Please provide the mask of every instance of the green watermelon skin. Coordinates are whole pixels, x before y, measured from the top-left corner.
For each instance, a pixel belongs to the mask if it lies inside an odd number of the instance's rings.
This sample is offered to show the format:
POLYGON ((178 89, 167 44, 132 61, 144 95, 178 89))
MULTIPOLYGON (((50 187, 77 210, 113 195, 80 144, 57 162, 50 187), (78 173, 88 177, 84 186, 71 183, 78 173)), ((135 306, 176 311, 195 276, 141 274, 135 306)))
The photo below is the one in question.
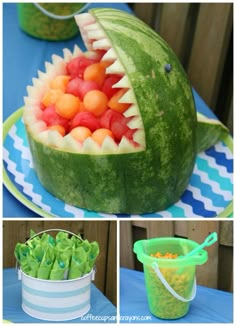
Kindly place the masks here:
POLYGON ((133 89, 140 111, 145 131, 146 143, 146 150, 134 153, 103 155, 93 155, 64 152, 55 148, 49 147, 39 142, 28 132, 28 136, 36 172, 41 182, 47 190, 67 203, 86 209, 109 213, 123 213, 136 214, 156 212, 164 209, 178 201, 186 188, 193 170, 196 156, 196 112, 191 88, 185 73, 176 56, 166 43, 151 29, 135 17, 120 11, 108 9, 92 9, 91 13, 103 28, 124 67, 133 89), (172 69, 168 74, 164 68, 166 64, 172 64, 172 69))

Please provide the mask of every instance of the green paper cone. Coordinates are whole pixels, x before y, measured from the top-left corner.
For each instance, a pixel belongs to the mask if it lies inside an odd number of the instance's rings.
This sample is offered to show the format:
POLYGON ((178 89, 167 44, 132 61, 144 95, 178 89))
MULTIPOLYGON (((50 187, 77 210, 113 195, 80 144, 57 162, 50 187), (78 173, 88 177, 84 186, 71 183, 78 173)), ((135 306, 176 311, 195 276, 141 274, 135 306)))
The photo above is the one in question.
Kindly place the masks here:
POLYGON ((67 232, 59 231, 56 236, 56 244, 57 244, 66 240, 67 242, 68 238, 68 234, 67 232))
POLYGON ((27 262, 29 267, 29 271, 28 269, 27 274, 33 277, 37 277, 38 268, 40 263, 40 262, 36 261, 38 260, 33 257, 33 256, 29 254, 28 256, 27 254, 27 262))
POLYGON ((31 249, 32 255, 38 262, 41 262, 45 253, 45 251, 41 245, 40 244, 36 244, 38 245, 32 250, 31 249))
POLYGON ((42 237, 41 238, 41 246, 46 249, 50 246, 53 247, 56 245, 55 240, 52 236, 46 233, 43 233, 42 237))
POLYGON ((72 254, 71 263, 69 271, 69 277, 67 278, 72 279, 78 278, 82 276, 83 276, 86 266, 85 266, 87 258, 87 255, 85 251, 81 245, 80 247, 76 248, 77 247, 73 247, 72 254))
POLYGON ((78 237, 73 235, 71 238, 72 248, 75 244, 76 247, 79 247, 83 241, 79 233, 78 236, 78 237))
POLYGON ((94 267, 96 260, 96 259, 99 254, 99 246, 97 242, 95 241, 91 243, 91 248, 88 259, 89 259, 89 262, 90 270, 94 267))
POLYGON ((56 258, 53 265, 52 269, 50 273, 50 280, 64 280, 68 278, 68 274, 70 262, 70 256, 66 256, 62 254, 58 253, 57 252, 56 258))
POLYGON ((49 279, 50 274, 55 258, 54 251, 52 247, 48 247, 44 255, 38 270, 37 277, 41 279, 49 279))

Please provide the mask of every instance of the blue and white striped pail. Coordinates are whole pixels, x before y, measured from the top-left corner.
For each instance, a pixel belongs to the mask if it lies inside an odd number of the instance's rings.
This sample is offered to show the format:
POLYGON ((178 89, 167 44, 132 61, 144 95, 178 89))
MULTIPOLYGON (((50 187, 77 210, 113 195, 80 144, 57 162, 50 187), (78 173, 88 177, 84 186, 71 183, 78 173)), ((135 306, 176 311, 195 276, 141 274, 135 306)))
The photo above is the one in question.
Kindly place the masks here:
POLYGON ((59 281, 45 280, 32 277, 19 270, 19 277, 22 281, 22 308, 28 315, 42 320, 53 321, 63 321, 75 319, 84 315, 90 310, 90 289, 91 281, 94 280, 95 270, 94 270, 82 277, 76 279, 59 281))

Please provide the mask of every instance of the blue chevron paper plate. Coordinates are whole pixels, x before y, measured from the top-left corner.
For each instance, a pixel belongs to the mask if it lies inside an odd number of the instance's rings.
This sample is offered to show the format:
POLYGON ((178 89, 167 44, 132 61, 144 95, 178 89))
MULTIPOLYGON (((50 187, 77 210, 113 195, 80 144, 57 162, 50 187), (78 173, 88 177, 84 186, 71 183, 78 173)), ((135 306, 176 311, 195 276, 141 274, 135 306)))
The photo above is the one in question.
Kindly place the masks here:
POLYGON ((31 155, 28 144, 24 125, 22 118, 22 109, 18 109, 11 117, 6 120, 3 127, 4 135, 3 158, 4 162, 3 181, 6 187, 16 198, 33 211, 43 217, 107 217, 111 218, 124 217, 142 217, 146 218, 155 217, 188 217, 192 218, 213 217, 232 217, 233 181, 233 167, 232 138, 229 136, 206 151, 199 154, 197 158, 195 166, 189 185, 180 200, 174 205, 163 211, 150 214, 134 215, 113 215, 90 211, 66 204, 66 203, 56 198, 45 190, 40 183, 34 170, 31 155))

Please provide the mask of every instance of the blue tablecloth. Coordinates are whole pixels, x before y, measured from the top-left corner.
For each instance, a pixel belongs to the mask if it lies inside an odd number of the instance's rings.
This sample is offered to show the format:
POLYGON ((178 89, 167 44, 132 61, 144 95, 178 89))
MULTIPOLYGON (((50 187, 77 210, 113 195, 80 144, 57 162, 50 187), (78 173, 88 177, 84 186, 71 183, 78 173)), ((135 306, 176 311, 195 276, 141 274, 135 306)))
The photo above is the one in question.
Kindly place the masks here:
POLYGON ((194 300, 191 302, 188 314, 182 318, 175 320, 164 320, 157 318, 150 313, 148 305, 144 280, 144 273, 131 270, 125 268, 121 268, 120 273, 120 312, 121 322, 152 323, 229 323, 233 323, 233 297, 232 293, 225 292, 201 286, 197 286, 197 294, 194 300))
MULTIPOLYGON (((44 321, 31 317, 24 312, 21 307, 22 300, 21 291, 21 281, 18 280, 17 274, 15 269, 3 269, 3 319, 17 323, 49 323, 44 321)), ((115 306, 97 289, 93 283, 91 283, 91 308, 87 314, 82 317, 66 322, 75 323, 102 323, 107 322, 112 323, 116 323, 116 317, 117 315, 115 306)))
MULTIPOLYGON (((37 76, 37 70, 44 70, 45 61, 51 61, 52 54, 62 55, 62 49, 65 48, 73 49, 75 44, 79 45, 83 51, 84 49, 81 38, 78 36, 70 40, 61 42, 49 42, 30 37, 23 32, 19 27, 17 16, 17 8, 15 3, 4 3, 3 8, 3 116, 4 121, 24 104, 23 96, 26 96, 26 86, 32 84, 32 78, 37 76)), ((148 214, 143 217, 192 217, 196 216, 205 217, 213 217, 217 215, 231 202, 231 193, 232 183, 231 179, 232 173, 232 159, 230 151, 226 146, 220 144, 219 148, 213 148, 207 154, 200 157, 190 183, 190 188, 186 190, 182 201, 175 206, 171 207, 170 211, 154 214, 148 214), (209 179, 205 177, 205 167, 208 166, 208 173, 209 179), (216 164, 209 163, 213 158, 216 159, 216 164), (223 173, 218 173, 220 167, 223 169, 223 173), (194 191, 196 182, 198 183, 196 191, 194 191)), ((41 212, 29 209, 17 199, 4 187, 3 192, 3 217, 39 217, 41 212)), ((194 95, 197 111, 203 113, 210 118, 216 118, 195 90, 194 95)), ((117 8, 125 11, 132 12, 127 4, 123 3, 96 3, 88 5, 91 7, 108 7, 117 8)), ((77 211, 72 215, 73 207, 71 212, 65 211, 66 217, 80 217, 79 213, 86 217, 93 216, 98 216, 94 213, 77 211)), ((12 181, 16 176, 12 173, 11 177, 12 181)), ((54 216, 59 216, 54 212, 49 212, 54 216)), ((23 187, 21 183, 18 187, 23 187)))

